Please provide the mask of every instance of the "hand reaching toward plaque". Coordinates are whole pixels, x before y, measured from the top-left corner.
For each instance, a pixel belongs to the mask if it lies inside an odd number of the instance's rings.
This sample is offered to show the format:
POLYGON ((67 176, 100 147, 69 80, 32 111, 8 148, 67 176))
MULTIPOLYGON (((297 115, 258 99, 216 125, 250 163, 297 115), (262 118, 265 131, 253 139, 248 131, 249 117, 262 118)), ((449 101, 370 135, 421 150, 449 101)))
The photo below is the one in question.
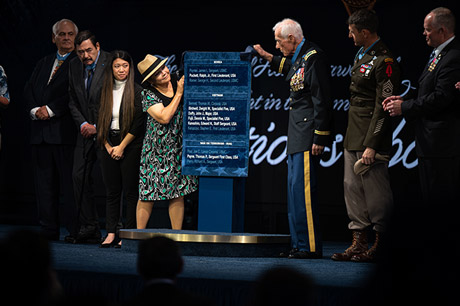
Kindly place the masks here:
POLYGON ((178 80, 177 87, 177 93, 183 94, 184 88, 184 76, 183 76, 178 80))
MULTIPOLYGON (((157 121, 161 124, 168 124, 175 114, 178 107, 182 99, 184 88, 184 76, 182 76, 180 80, 177 81, 177 89, 171 102, 166 108, 162 103, 158 103, 149 107, 147 111, 149 115, 153 117, 157 121)), ((159 83, 162 85, 157 85, 158 90, 167 96, 170 96, 174 93, 172 84, 170 78, 166 78, 170 81, 159 83)), ((165 68, 165 70, 169 76, 169 69, 165 68)), ((161 78, 161 76, 159 77, 156 78, 161 78)))
POLYGON ((258 53, 261 57, 270 62, 271 62, 273 58, 273 54, 267 52, 262 48, 260 44, 257 44, 252 47, 258 52, 258 53))

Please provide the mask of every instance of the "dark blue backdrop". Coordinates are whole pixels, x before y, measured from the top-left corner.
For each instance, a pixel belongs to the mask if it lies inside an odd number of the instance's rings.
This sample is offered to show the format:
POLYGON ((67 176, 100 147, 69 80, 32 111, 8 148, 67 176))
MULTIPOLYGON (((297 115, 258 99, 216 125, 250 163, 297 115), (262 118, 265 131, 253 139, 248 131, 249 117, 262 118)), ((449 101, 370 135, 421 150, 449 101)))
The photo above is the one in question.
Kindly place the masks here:
MULTIPOLYGON (((346 231, 347 218, 343 198, 342 142, 347 121, 349 70, 357 49, 349 38, 346 22, 348 15, 340 0, 292 1, 270 3, 265 1, 245 2, 221 1, 217 4, 203 4, 191 1, 186 4, 178 4, 140 0, 110 0, 52 1, 0 0, 0 63, 6 71, 10 88, 11 104, 8 110, 2 112, 3 145, 0 155, 0 212, 19 211, 25 214, 23 202, 33 202, 34 192, 28 141, 29 120, 21 95, 25 83, 38 60, 45 55, 56 50, 51 41, 51 28, 54 22, 62 18, 69 18, 76 22, 80 29, 91 29, 98 37, 104 50, 123 49, 129 51, 137 64, 148 53, 169 57, 168 65, 174 71, 180 64, 183 51, 243 51, 248 44, 260 43, 268 51, 276 53, 272 29, 275 23, 286 17, 294 18, 302 24, 305 36, 322 47, 329 56, 333 86, 335 137, 335 143, 323 157, 319 178, 322 223, 325 233, 332 235, 346 231)), ((249 175, 246 185, 246 231, 282 232, 287 230, 285 217, 286 185, 285 144, 286 140, 288 87, 281 76, 270 70, 264 61, 253 60, 252 65, 252 96, 251 103, 249 175)), ((414 94, 418 77, 430 52, 423 35, 423 19, 430 10, 439 6, 447 6, 460 16, 458 0, 439 0, 411 1, 381 0, 374 6, 381 20, 380 34, 402 65, 404 82, 402 88, 404 94, 414 94)), ((418 196, 417 163, 413 148, 413 134, 410 126, 398 118, 393 120, 394 141, 390 172, 396 204, 400 205, 418 196)), ((99 182, 98 193, 103 199, 104 187, 99 182)))

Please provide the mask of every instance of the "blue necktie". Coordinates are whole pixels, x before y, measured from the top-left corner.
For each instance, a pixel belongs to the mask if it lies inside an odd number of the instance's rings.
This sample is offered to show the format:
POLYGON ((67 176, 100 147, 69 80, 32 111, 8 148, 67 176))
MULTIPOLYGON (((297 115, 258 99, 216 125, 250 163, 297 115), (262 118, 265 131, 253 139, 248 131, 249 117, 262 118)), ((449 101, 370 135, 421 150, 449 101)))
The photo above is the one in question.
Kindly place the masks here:
POLYGON ((91 69, 87 69, 87 73, 88 73, 87 77, 87 81, 86 86, 87 95, 89 95, 89 93, 91 85, 92 79, 94 74, 93 69, 89 68, 91 69))
POLYGON ((433 50, 431 54, 430 53, 430 57, 428 63, 429 64, 432 62, 435 56, 436 52, 436 50, 433 50))

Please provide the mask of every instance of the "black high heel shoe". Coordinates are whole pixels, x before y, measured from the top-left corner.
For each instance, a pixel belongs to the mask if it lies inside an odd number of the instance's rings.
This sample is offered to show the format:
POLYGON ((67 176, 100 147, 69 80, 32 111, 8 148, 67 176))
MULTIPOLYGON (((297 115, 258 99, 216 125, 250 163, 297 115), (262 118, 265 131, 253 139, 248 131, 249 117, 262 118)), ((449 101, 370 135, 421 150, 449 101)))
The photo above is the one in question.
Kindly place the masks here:
POLYGON ((106 240, 107 236, 102 240, 104 241, 100 244, 100 248, 110 248, 112 247, 117 248, 121 248, 121 244, 120 246, 119 243, 121 240, 118 235, 115 235, 115 236, 112 242, 108 243, 103 243, 106 240))
POLYGON ((117 244, 114 245, 114 248, 121 248, 122 245, 121 242, 122 241, 119 237, 118 240, 117 244))

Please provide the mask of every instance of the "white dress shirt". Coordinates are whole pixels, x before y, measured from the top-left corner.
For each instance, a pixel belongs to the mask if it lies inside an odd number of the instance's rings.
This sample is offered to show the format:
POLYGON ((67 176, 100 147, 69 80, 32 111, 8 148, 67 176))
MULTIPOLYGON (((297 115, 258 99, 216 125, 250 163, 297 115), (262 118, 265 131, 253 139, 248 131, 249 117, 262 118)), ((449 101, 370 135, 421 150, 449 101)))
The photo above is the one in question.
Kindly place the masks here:
POLYGON ((113 108, 112 113, 111 130, 120 130, 119 117, 120 119, 120 108, 124 90, 126 82, 126 80, 122 81, 114 80, 113 91, 113 108))

